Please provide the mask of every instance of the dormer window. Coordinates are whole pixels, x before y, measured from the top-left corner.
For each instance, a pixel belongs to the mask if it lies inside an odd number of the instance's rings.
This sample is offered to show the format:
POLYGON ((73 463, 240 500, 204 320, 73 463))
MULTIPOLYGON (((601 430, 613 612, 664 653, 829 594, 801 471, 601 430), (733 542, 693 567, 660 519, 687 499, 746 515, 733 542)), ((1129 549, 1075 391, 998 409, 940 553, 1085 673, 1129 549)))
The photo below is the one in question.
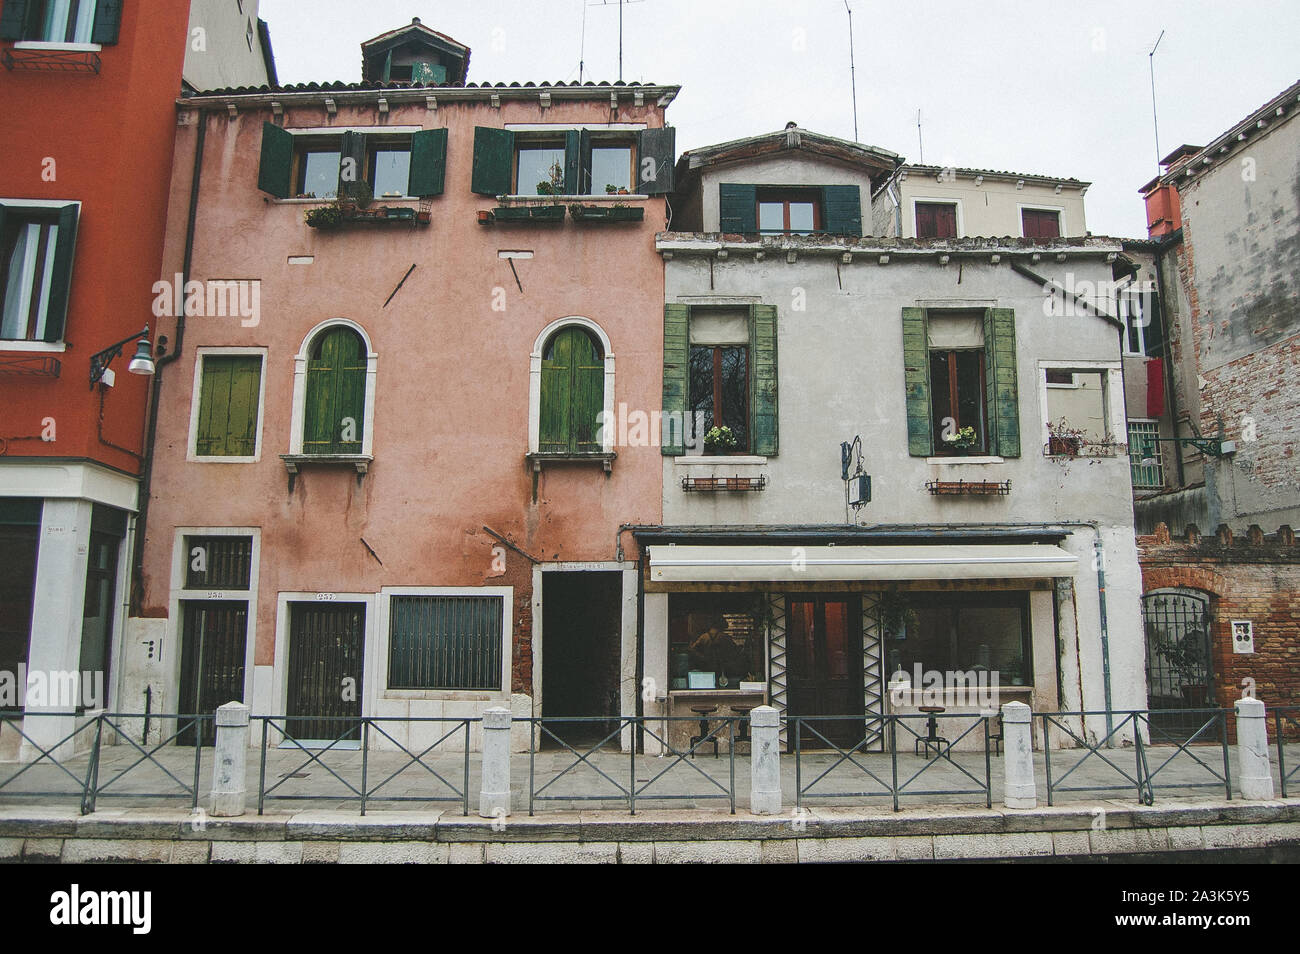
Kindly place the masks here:
POLYGON ((763 190, 757 192, 758 231, 763 234, 785 234, 808 235, 822 230, 822 214, 820 189, 763 190))

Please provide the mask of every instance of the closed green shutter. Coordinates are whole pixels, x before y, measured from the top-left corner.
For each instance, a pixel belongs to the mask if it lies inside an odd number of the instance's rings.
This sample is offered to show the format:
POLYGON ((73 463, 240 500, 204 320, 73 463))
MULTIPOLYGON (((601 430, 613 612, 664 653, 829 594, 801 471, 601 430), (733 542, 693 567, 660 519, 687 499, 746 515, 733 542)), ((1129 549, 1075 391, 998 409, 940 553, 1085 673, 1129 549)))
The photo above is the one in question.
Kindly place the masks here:
POLYGON ((924 308, 908 308, 902 309, 904 368, 908 445, 909 455, 927 457, 931 455, 933 447, 932 416, 929 376, 929 356, 926 314, 924 308))
POLYGON ((720 231, 724 233, 752 234, 757 232, 757 209, 756 186, 740 184, 724 183, 719 186, 720 210, 720 231))
POLYGON ((444 193, 448 132, 446 128, 417 131, 412 137, 408 195, 424 197, 439 195, 444 193))
POLYGON ((860 188, 854 185, 823 186, 823 215, 824 231, 832 235, 839 235, 861 237, 863 233, 860 188))
POLYGON ((592 139, 590 130, 583 129, 579 131, 579 145, 580 173, 577 195, 588 195, 593 194, 592 172, 592 139))
POLYGON ((387 83, 391 81, 392 55, 392 49, 386 53, 381 75, 381 81, 387 83))
POLYGON ((580 131, 576 130, 566 130, 565 137, 564 189, 566 195, 576 195, 581 194, 582 163, 580 131))
POLYGON ((289 132, 270 122, 264 122, 260 158, 258 184, 259 190, 266 192, 277 198, 284 199, 290 197, 292 190, 292 167, 294 148, 294 137, 289 132))
POLYGON ((96 7, 91 42, 108 45, 112 45, 118 43, 120 23, 122 0, 96 0, 96 7))
POLYGON ((439 64, 434 64, 424 61, 418 61, 412 65, 412 84, 416 86, 439 86, 446 83, 447 75, 446 66, 439 64))
POLYGON ((660 129, 645 129, 637 133, 637 152, 636 183, 632 191, 648 195, 662 195, 671 193, 674 189, 675 175, 675 127, 667 127, 660 129))
POLYGON ((570 327, 558 332, 548 347, 542 361, 539 418, 539 451, 545 453, 594 453, 603 450, 600 431, 600 416, 604 409, 604 360, 599 347, 589 333, 582 328, 570 327))
POLYGON ((539 451, 543 453, 563 453, 570 449, 572 436, 571 425, 573 349, 573 340, 567 331, 562 331, 551 341, 542 360, 541 377, 539 435, 539 451))
POLYGON ((57 234, 48 307, 46 314, 43 338, 46 342, 57 342, 63 339, 69 302, 78 222, 78 205, 67 205, 59 209, 57 234))
POLYGON ((257 356, 212 356, 203 358, 199 416, 195 452, 199 456, 253 456, 256 452, 257 425, 261 372, 261 358, 257 356))
POLYGON ((686 423, 689 388, 689 332, 690 306, 678 304, 665 304, 664 309, 664 360, 662 397, 661 454, 673 456, 685 454, 683 426, 694 426, 686 423))
POLYGON ((349 328, 339 327, 326 331, 319 349, 319 357, 308 360, 307 388, 303 430, 303 452, 310 454, 357 454, 361 452, 363 436, 367 358, 361 337, 349 328), (345 433, 349 433, 353 440, 344 440, 345 433))
POLYGON ((0 10, 0 39, 18 41, 24 39, 24 28, 27 12, 28 4, 27 0, 3 0, 3 6, 0 10))
POLYGON ((1014 310, 995 308, 986 310, 984 320, 986 378, 986 404, 990 433, 989 438, 990 452, 1003 457, 1020 457, 1020 434, 1014 310))
POLYGON ((580 329, 570 329, 576 336, 574 354, 572 418, 571 433, 573 440, 573 449, 579 453, 595 453, 603 450, 600 426, 602 413, 604 409, 604 363, 603 356, 590 334, 580 329))
POLYGON ((475 127, 475 133, 471 191, 476 194, 492 196, 504 195, 511 191, 512 168, 514 153, 514 133, 509 130, 486 127, 475 127))
POLYGON ((356 198, 359 194, 359 184, 363 182, 367 171, 366 135, 349 130, 343 133, 341 147, 337 195, 341 198, 356 198))
POLYGON ((751 361, 750 388, 751 452, 760 456, 775 456, 778 452, 778 384, 777 361, 777 307, 770 305, 750 305, 750 353, 751 361))

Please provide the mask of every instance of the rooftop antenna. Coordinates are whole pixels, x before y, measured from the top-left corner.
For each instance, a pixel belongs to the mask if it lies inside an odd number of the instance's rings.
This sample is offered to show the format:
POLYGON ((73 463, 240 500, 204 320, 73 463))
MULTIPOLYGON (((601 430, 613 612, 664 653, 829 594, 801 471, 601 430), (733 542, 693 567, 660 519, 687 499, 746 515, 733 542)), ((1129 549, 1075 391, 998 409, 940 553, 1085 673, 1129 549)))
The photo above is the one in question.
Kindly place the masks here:
POLYGON ((585 36, 586 12, 588 4, 584 2, 583 6, 580 37, 580 45, 579 86, 583 81, 583 75, 585 64, 585 36))
POLYGON ((921 115, 921 111, 918 107, 917 114, 918 144, 919 154, 919 164, 924 164, 923 153, 922 130, 921 115))
POLYGON ((1154 55, 1165 32, 1163 29, 1149 54, 1153 112, 1153 127, 1155 135, 1155 142, 1157 157, 1157 173, 1159 169, 1162 156, 1159 144, 1158 129, 1158 122, 1156 106, 1156 93, 1154 71, 1154 55))
MULTIPOLYGON (((644 0, 617 0, 619 13, 618 68, 618 79, 620 83, 623 78, 623 8, 625 2, 644 2, 644 0)), ((583 41, 585 51, 585 26, 586 14, 585 7, 598 5, 609 6, 609 0, 601 0, 600 4, 592 3, 584 4, 583 23, 583 41)), ((580 83, 583 69, 582 54, 580 52, 580 83)))
POLYGON ((844 0, 845 5, 848 16, 850 47, 851 82, 853 106, 854 130, 854 142, 859 141, 858 124, 858 114, 856 98, 856 89, 852 13, 848 0, 844 0))

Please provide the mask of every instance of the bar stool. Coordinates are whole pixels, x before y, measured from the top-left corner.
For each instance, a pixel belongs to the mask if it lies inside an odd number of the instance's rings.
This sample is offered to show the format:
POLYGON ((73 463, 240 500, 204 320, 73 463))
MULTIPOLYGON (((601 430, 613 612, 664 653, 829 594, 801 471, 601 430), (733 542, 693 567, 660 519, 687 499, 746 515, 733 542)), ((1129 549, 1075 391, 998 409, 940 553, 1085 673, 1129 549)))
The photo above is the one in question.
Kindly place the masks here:
POLYGON ((918 706, 919 711, 929 714, 927 721, 927 735, 923 738, 919 737, 914 740, 914 754, 920 754, 917 750, 924 744, 925 757, 929 757, 931 747, 933 746, 937 754, 942 755, 944 747, 951 745, 947 739, 938 735, 938 729, 936 715, 947 710, 942 706, 918 706))
POLYGON ((750 738, 748 734, 749 718, 750 711, 756 707, 752 704, 738 704, 730 706, 731 712, 739 718, 739 732, 733 738, 733 744, 750 743, 750 738))
POLYGON ((691 758, 695 758, 695 745, 707 742, 712 744, 716 759, 719 755, 718 740, 716 735, 709 739, 709 722, 708 717, 718 711, 718 705, 713 705, 702 704, 689 707, 699 716, 700 734, 691 737, 689 745, 691 758))

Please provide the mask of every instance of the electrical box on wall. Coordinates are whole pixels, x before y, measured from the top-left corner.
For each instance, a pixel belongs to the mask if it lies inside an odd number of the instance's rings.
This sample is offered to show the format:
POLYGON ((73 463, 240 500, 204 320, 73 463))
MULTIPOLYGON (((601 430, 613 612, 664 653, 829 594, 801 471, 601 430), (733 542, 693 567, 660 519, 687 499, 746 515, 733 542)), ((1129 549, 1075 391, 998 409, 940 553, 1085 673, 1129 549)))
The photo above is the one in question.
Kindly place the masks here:
POLYGON ((849 479, 849 501, 852 506, 859 507, 871 502, 871 475, 861 474, 849 479))
POLYGON ((1234 654, 1251 654, 1255 652, 1253 641, 1253 622, 1249 620, 1231 620, 1232 644, 1234 654))

